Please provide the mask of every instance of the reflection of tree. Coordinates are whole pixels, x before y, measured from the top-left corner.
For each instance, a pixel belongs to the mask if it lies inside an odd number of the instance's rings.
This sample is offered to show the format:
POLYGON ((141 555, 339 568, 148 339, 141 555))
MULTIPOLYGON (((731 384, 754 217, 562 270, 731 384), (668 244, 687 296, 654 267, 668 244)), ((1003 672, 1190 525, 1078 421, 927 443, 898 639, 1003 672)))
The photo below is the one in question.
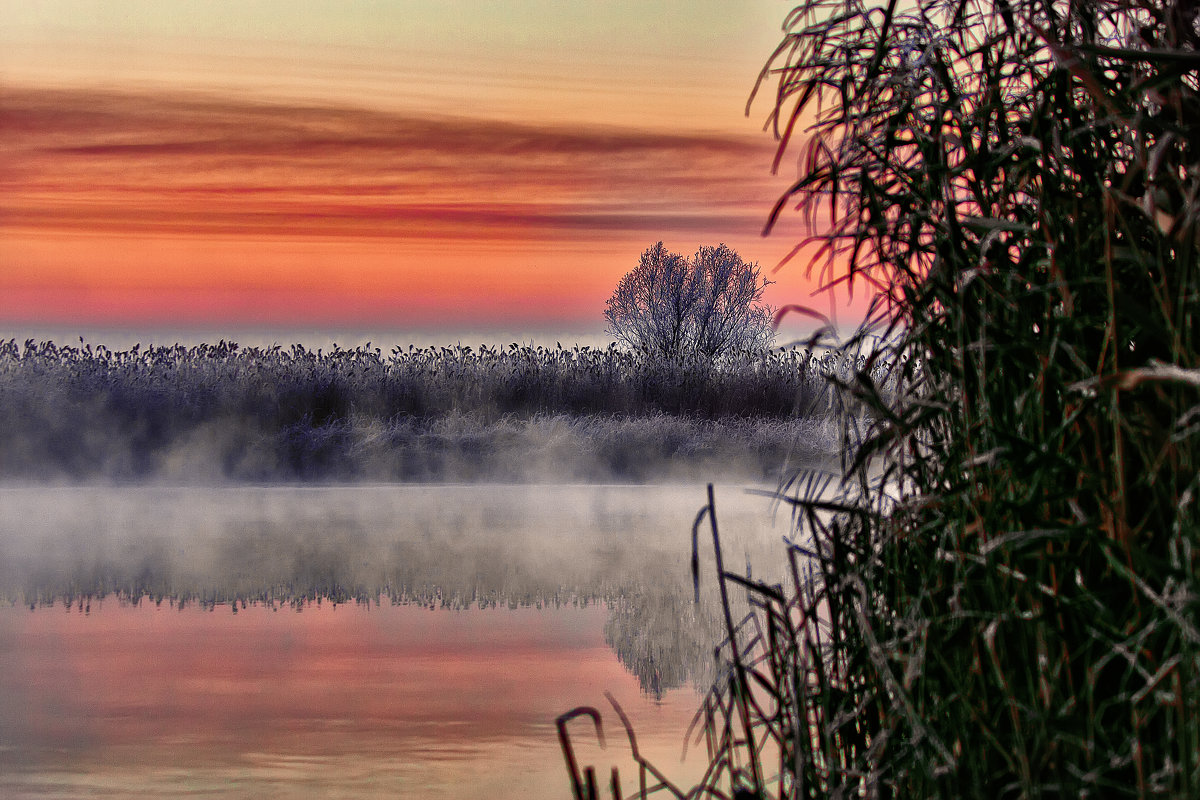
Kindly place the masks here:
MULTIPOLYGON (((514 487, 409 488, 393 492, 340 490, 262 492, 165 490, 150 492, 78 490, 68 502, 52 492, 18 495, 0 514, 0 600, 33 606, 62 604, 88 611, 92 599, 240 608, 253 604, 300 607, 311 602, 403 603, 443 609, 548 608, 604 602, 611 609, 604 636, 647 693, 656 695, 689 683, 706 686, 713 669, 712 645, 724 635, 712 596, 695 607, 688 575, 686 526, 695 509, 692 490, 524 486, 514 487)), ((754 519, 755 505, 732 506, 728 519, 754 519)), ((746 540, 762 539, 748 523, 746 540)))
POLYGON ((374 542, 359 526, 347 521, 318 530, 239 526, 212 543, 201 563, 185 564, 163 540, 150 539, 127 544, 81 549, 69 564, 21 564, 24 576, 6 581, 3 594, 35 606, 57 604, 89 609, 92 599, 114 597, 121 602, 152 602, 209 607, 254 604, 302 606, 308 602, 392 602, 461 610, 506 607, 548 608, 603 602, 611 604, 604 638, 646 692, 655 696, 687 684, 707 686, 713 674, 712 643, 721 639, 722 629, 713 597, 694 604, 685 569, 673 561, 667 575, 662 568, 637 570, 621 555, 613 553, 601 574, 572 574, 567 570, 538 568, 538 558, 522 558, 499 542, 456 547, 448 543, 374 542))
POLYGON ((404 603, 444 609, 546 608, 607 602, 611 610, 604 629, 605 639, 625 668, 636 676, 643 691, 655 697, 683 685, 708 686, 714 677, 713 643, 723 638, 723 627, 710 588, 696 604, 684 569, 635 571, 619 558, 601 575, 582 576, 535 568, 503 546, 475 546, 464 550, 398 541, 376 549, 359 527, 346 523, 318 531, 285 531, 244 526, 215 542, 203 566, 181 564, 163 540, 152 540, 78 552, 73 563, 30 568, 21 579, 6 580, 3 594, 34 606, 58 604, 90 611, 92 600, 114 597, 120 602, 168 602, 171 606, 238 607, 255 604, 301 607, 310 602, 404 603))
MULTIPOLYGON (((690 684, 701 690, 711 685, 718 675, 714 645, 727 637, 716 585, 702 586, 699 601, 694 600, 693 589, 683 574, 680 580, 658 580, 629 590, 614 603, 605 627, 605 639, 625 668, 638 678, 642 690, 657 697, 669 690, 690 684)), ((738 620, 749 610, 739 591, 730 595, 731 608, 738 620)))
POLYGON ((718 621, 709 603, 696 604, 682 591, 670 591, 657 587, 635 591, 614 603, 605 627, 605 639, 625 668, 637 677, 642 690, 658 698, 666 691, 692 683, 703 687, 711 682, 713 656, 712 643, 718 640, 718 621))

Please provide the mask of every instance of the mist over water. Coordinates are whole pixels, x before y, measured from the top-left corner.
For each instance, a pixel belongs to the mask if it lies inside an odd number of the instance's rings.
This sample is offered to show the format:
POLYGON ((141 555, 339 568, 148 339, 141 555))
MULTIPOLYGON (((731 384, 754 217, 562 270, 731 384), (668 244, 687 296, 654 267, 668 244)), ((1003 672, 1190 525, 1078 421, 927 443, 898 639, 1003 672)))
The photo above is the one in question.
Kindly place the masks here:
MULTIPOLYGON (((784 581, 781 537, 793 529, 786 511, 750 491, 772 491, 780 474, 832 457, 833 421, 790 411, 810 386, 803 358, 733 373, 645 371, 632 383, 619 356, 533 348, 604 347, 608 341, 566 336, 456 335, 465 347, 523 345, 509 355, 447 350, 386 362, 372 356, 374 348, 441 347, 447 337, 362 334, 223 336, 247 349, 299 342, 310 352, 126 352, 134 346, 213 343, 215 338, 108 332, 84 340, 111 353, 7 348, 1 390, 8 431, 0 453, 0 727, 0 796, 165 797, 201 790, 225 797, 341 795, 368 796, 489 797, 523 779, 550 798, 567 792, 552 727, 554 716, 613 688, 637 723, 643 752, 660 748, 670 763, 701 689, 717 674, 712 648, 724 636, 708 528, 700 537, 700 602, 693 602, 690 532, 713 479, 726 566, 769 582, 784 581), (246 733, 253 742, 232 750, 227 741, 246 733)), ((58 332, 38 332, 66 346, 77 341, 58 332)))
MULTIPOLYGON (((697 779, 703 759, 678 763, 685 730, 699 698, 693 688, 713 677, 712 644, 722 636, 708 530, 701 538, 702 602, 692 603, 690 526, 707 495, 699 485, 444 484, 348 486, 8 486, 0 488, 0 597, 13 604, 0 609, 0 794, 13 797, 170 797, 203 790, 221 797, 396 796, 475 798, 507 796, 520 784, 526 797, 557 797, 568 791, 552 724, 554 717, 579 703, 603 704, 602 691, 614 691, 637 725, 640 747, 681 781, 697 779)), ((716 489, 726 566, 745 564, 758 578, 779 572, 779 536, 790 528, 787 513, 738 485, 716 489)))
POLYGON ((9 339, 0 348, 0 480, 139 483, 390 482, 656 482, 734 477, 740 480, 775 480, 798 464, 830 457, 837 425, 827 412, 825 372, 841 366, 806 351, 781 351, 714 362, 698 356, 656 359, 612 348, 468 347, 309 350, 299 345, 261 349, 229 344, 122 349, 9 339))
MULTIPOLYGON (((235 613, 251 602, 289 608, 321 599, 341 603, 409 603, 435 608, 548 607, 604 602, 611 606, 608 636, 615 651, 651 692, 682 685, 708 675, 715 609, 691 606, 690 526, 706 495, 693 485, 616 486, 523 484, 463 484, 336 487, 119 487, 85 486, 0 488, 0 598, 31 607, 63 605, 85 613, 100 609, 102 603, 135 602, 216 608, 235 613)), ((790 528, 785 512, 736 486, 718 490, 718 511, 729 562, 782 580, 778 555, 780 536, 790 528)), ((709 560, 712 544, 702 541, 702 554, 709 560)))

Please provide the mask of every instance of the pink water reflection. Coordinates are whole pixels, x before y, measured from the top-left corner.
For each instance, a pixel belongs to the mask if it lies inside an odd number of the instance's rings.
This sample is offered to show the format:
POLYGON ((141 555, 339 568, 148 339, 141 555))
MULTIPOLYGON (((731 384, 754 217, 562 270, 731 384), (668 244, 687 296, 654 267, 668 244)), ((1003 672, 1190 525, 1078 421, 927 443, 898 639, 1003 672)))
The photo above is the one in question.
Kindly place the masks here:
MULTIPOLYGON (((8 798, 220 797, 224 798, 395 797, 451 798, 568 797, 569 784, 558 750, 553 719, 579 703, 604 707, 603 690, 614 692, 634 721, 641 749, 685 784, 703 769, 700 758, 678 763, 682 736, 699 698, 691 689, 672 692, 657 704, 641 695, 636 680, 622 668, 603 638, 605 608, 431 610, 412 606, 310 606, 301 611, 250 607, 233 614, 228 605, 212 610, 94 603, 90 614, 56 609, 0 608, 0 796, 8 798)), ((605 713, 611 747, 603 754, 581 742, 583 760, 614 756, 633 786, 626 745, 612 713, 605 713)))

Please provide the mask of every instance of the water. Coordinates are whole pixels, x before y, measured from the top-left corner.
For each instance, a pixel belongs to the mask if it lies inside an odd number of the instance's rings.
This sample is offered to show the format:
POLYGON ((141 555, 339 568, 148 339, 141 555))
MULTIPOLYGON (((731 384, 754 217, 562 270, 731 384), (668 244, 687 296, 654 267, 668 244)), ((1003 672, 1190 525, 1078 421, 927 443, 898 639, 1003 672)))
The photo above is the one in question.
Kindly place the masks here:
MULTIPOLYGON (((10 487, 0 490, 0 593, 12 603, 0 608, 0 797, 566 797, 570 790, 553 723, 558 714, 585 703, 603 712, 609 748, 600 751, 584 719, 573 726, 582 762, 596 764, 601 775, 617 763, 630 789, 636 780, 623 733, 603 693, 612 692, 633 720, 640 748, 680 784, 690 785, 704 769, 702 746, 680 763, 683 735, 700 698, 694 686, 712 678, 711 649, 721 627, 712 602, 711 557, 705 549, 702 605, 691 604, 689 531, 705 494, 699 486, 458 485, 326 487, 10 487)), ((774 567, 787 521, 763 500, 723 486, 716 493, 727 564, 750 561, 757 577, 774 567)))

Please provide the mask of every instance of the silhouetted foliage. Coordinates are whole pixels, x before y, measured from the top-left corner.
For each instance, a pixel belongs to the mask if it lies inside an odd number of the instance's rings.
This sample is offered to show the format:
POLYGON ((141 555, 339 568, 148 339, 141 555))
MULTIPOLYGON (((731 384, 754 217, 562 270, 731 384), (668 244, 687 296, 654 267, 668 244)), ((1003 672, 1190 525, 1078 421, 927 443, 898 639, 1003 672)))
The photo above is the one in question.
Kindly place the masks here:
POLYGON ((761 355, 770 347, 773 337, 771 310, 760 302, 767 283, 757 264, 747 263, 726 245, 700 247, 690 260, 667 250, 660 241, 643 252, 638 265, 621 279, 605 310, 611 335, 633 351, 658 358, 699 355, 712 360, 726 355, 745 356, 761 355))
POLYGON ((889 364, 896 391, 882 395, 869 369, 837 382, 847 421, 870 420, 849 441, 840 475, 801 474, 782 493, 801 522, 787 552, 794 573, 788 590, 719 571, 718 580, 742 583, 756 600, 758 611, 721 648, 729 666, 704 707, 712 768, 692 794, 791 798, 1200 797, 1200 324, 1200 7, 1190 0, 1043 2, 1032 0, 810 0, 794 10, 762 79, 776 84, 772 119, 782 155, 800 147, 800 178, 770 215, 798 205, 814 236, 799 247, 827 285, 865 284, 879 294, 871 321, 840 349, 889 364))

